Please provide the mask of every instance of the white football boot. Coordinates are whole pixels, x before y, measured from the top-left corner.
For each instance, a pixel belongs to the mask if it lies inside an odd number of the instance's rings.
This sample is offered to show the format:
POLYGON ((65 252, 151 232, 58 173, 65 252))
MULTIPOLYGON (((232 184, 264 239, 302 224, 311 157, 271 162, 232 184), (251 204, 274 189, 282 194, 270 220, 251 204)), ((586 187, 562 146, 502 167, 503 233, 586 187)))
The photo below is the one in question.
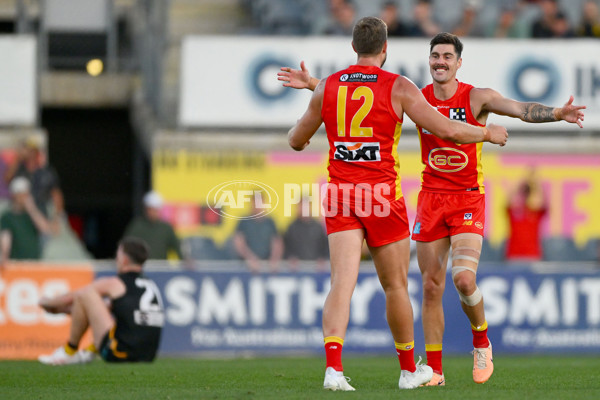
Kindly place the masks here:
POLYGON ((83 358, 81 351, 79 351, 72 355, 67 354, 63 345, 55 350, 52 354, 39 356, 38 359, 41 363, 49 365, 59 365, 80 364, 92 361, 87 355, 87 358, 83 358))
POLYGON ((348 382, 350 378, 344 376, 342 371, 336 371, 331 367, 327 367, 325 374, 323 388, 327 390, 338 391, 336 390, 345 391, 355 391, 355 388, 351 386, 348 382))
POLYGON ((430 382, 433 376, 433 371, 431 367, 427 365, 421 364, 421 357, 419 357, 419 360, 416 364, 416 369, 413 373, 406 370, 401 370, 401 374, 399 380, 399 385, 398 383, 400 389, 412 389, 428 383, 430 382))

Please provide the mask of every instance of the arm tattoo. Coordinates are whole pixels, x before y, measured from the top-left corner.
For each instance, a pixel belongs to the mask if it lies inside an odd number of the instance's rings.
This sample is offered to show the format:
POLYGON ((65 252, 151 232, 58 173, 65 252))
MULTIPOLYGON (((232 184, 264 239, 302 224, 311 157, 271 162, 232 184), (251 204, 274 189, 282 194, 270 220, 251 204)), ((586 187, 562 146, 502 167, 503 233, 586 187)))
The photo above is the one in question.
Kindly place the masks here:
POLYGON ((526 103, 524 109, 522 116, 522 120, 526 122, 534 122, 532 123, 541 122, 549 122, 556 121, 556 117, 553 113, 553 107, 549 107, 538 103, 526 103))

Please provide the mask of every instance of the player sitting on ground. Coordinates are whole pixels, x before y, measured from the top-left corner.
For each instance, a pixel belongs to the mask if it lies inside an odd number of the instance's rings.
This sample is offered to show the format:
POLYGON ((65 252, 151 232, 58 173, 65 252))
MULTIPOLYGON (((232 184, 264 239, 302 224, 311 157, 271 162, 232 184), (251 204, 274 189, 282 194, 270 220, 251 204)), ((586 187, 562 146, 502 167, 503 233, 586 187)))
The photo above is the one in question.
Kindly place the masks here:
POLYGON ((125 238, 119 243, 116 258, 118 276, 98 278, 90 284, 78 290, 53 298, 42 298, 39 305, 49 313, 66 313, 71 315, 70 335, 66 344, 60 347, 51 354, 39 356, 39 361, 45 364, 54 365, 74 364, 91 362, 97 352, 106 362, 123 362, 152 361, 156 355, 164 322, 163 306, 160 293, 155 283, 142 275, 142 267, 148 256, 148 247, 140 238, 125 238), (93 344, 87 349, 78 351, 79 343, 89 326, 92 330, 93 344), (110 300, 110 307, 104 300, 110 300))

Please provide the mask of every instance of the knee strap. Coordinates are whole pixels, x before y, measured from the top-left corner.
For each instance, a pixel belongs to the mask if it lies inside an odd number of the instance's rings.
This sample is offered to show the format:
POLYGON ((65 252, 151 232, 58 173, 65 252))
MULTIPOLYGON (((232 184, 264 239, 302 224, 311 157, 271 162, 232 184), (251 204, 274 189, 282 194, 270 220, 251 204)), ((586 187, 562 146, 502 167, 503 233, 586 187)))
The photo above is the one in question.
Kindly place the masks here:
POLYGON ((452 266, 451 271, 452 277, 454 281, 454 279, 456 274, 457 274, 464 271, 470 271, 474 273, 476 276, 476 269, 470 267, 464 266, 452 266))
MULTIPOLYGON (((482 295, 479 288, 477 286, 475 290, 471 295, 467 296, 463 295, 457 288, 457 292, 461 301, 465 304, 470 306, 474 306, 478 304, 482 299, 482 295)), ((454 279, 455 275, 461 272, 466 271, 472 271, 476 276, 476 270, 472 268, 464 266, 452 266, 452 278, 454 284, 454 279)), ((455 286, 456 289, 456 283, 455 286)))
POLYGON ((460 300, 465 304, 469 306, 474 306, 480 303, 482 299, 482 295, 479 288, 477 286, 475 290, 471 295, 467 296, 463 295, 460 291, 457 290, 460 300))

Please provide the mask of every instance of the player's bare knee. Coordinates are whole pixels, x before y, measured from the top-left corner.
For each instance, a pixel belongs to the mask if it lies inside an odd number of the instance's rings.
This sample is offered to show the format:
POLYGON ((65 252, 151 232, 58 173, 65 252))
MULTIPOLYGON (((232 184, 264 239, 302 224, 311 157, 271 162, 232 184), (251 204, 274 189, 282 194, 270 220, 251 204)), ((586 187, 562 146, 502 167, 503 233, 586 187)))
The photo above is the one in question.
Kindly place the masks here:
POLYGON ((436 301, 440 299, 443 295, 444 289, 443 285, 433 280, 429 279, 424 279, 423 284, 423 301, 436 301))
POLYGON ((384 293, 386 297, 397 295, 408 295, 407 284, 406 282, 396 282, 392 285, 393 284, 382 286, 384 293))
POLYGON ((74 301, 81 301, 88 298, 96 293, 96 291, 93 287, 89 286, 87 286, 78 290, 73 293, 73 297, 74 301))

